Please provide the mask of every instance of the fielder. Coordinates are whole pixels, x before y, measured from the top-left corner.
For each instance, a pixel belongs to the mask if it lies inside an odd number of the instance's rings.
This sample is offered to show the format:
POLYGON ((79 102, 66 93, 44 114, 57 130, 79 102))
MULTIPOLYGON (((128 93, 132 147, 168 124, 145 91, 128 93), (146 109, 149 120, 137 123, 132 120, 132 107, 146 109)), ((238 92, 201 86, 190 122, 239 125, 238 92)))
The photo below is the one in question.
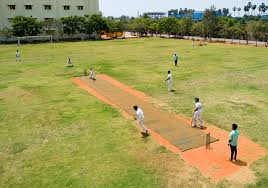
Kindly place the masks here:
POLYGON ((192 48, 195 48, 195 42, 193 38, 192 43, 192 48))
POLYGON ((94 68, 90 68, 90 70, 89 79, 96 80, 95 77, 95 73, 94 68))
POLYGON ((238 129, 237 131, 238 125, 236 124, 232 124, 232 130, 230 134, 228 146, 229 144, 231 151, 231 156, 230 161, 233 162, 233 158, 236 162, 237 158, 237 152, 238 138, 239 134, 238 129))
POLYGON ((143 134, 147 134, 148 136, 148 130, 144 125, 144 114, 142 110, 138 106, 134 106, 133 108, 136 112, 136 119, 138 120, 139 124, 143 130, 143 134))
POLYGON ((172 78, 171 71, 168 71, 168 75, 166 80, 168 84, 168 92, 171 92, 172 90, 172 78))
POLYGON ((196 97, 195 99, 196 105, 195 103, 195 108, 193 112, 193 123, 195 123, 191 126, 196 127, 197 127, 196 123, 197 121, 197 117, 198 119, 200 124, 200 128, 203 128, 202 121, 202 105, 199 99, 199 98, 196 97))
POLYGON ((69 59, 68 57, 67 66, 72 67, 73 67, 72 61, 70 57, 69 59))
POLYGON ((176 67, 178 63, 178 57, 176 53, 175 52, 173 59, 174 57, 174 63, 176 67))
POLYGON ((17 49, 16 54, 16 61, 21 61, 20 57, 21 57, 20 53, 17 49))

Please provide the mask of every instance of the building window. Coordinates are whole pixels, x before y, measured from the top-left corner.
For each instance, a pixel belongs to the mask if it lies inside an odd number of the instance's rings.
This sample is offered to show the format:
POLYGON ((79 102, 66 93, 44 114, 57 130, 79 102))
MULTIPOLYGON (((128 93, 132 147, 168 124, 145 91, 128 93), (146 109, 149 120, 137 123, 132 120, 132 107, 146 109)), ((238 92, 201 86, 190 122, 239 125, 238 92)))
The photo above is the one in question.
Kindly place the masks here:
POLYGON ((32 5, 25 5, 25 9, 28 10, 32 10, 32 5))
POLYGON ((15 10, 16 9, 16 5, 8 5, 9 10, 15 10))
POLYGON ((78 11, 79 10, 83 10, 84 7, 82 6, 77 6, 78 11))
POLYGON ((44 5, 44 9, 47 10, 51 10, 52 8, 52 6, 50 5, 44 5))
POLYGON ((69 5, 65 5, 64 7, 63 5, 64 10, 70 10, 70 6, 69 5))

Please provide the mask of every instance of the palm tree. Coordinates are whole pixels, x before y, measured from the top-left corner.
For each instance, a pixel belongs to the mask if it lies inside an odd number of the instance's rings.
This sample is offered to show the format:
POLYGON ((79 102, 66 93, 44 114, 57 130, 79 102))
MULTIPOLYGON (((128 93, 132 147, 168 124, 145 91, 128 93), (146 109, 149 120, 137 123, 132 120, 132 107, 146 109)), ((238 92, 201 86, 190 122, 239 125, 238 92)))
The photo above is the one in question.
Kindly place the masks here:
POLYGON ((240 18, 241 7, 238 7, 238 10, 237 8, 239 15, 240 18))
POLYGON ((234 13, 234 17, 235 17, 235 13, 237 9, 234 5, 233 9, 234 13))
POLYGON ((255 10, 257 7, 257 5, 253 5, 251 8, 253 12, 254 10, 254 17, 255 15, 255 10))
POLYGON ((248 9, 249 10, 248 6, 244 6, 244 11, 247 16, 248 9))
POLYGON ((258 8, 259 14, 260 15, 261 15, 262 9, 261 4, 258 8))

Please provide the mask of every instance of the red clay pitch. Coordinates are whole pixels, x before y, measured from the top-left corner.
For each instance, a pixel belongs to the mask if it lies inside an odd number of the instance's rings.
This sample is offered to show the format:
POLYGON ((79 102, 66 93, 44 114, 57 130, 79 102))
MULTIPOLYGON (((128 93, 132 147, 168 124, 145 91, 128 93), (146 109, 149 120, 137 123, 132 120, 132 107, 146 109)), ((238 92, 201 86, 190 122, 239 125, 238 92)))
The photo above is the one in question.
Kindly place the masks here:
MULTIPOLYGON (((203 130, 206 133, 211 133, 214 137, 219 138, 219 141, 210 144, 210 149, 206 149, 206 147, 201 147, 193 149, 183 152, 177 147, 164 138, 153 130, 150 131, 151 136, 160 144, 166 147, 166 148, 174 153, 178 154, 190 165, 196 167, 201 171, 203 175, 210 177, 216 181, 226 178, 242 171, 250 165, 253 162, 257 160, 266 155, 266 150, 259 145, 253 142, 247 138, 243 136, 239 137, 238 155, 238 159, 237 163, 232 163, 229 161, 230 155, 229 157, 230 150, 228 145, 228 141, 229 133, 216 127, 211 125, 207 125, 207 129, 203 130)), ((99 93, 92 88, 91 88, 89 84, 79 78, 72 78, 72 81, 91 94, 102 101, 108 104, 117 109, 122 113, 124 117, 133 119, 132 115, 126 112, 119 108, 119 106, 115 104, 104 96, 99 93)), ((121 83, 106 75, 98 75, 97 78, 103 79, 107 81, 111 84, 134 96, 144 100, 145 102, 149 102, 150 98, 143 93, 139 91, 137 91, 126 85, 121 83)), ((190 118, 186 118, 181 116, 175 115, 175 117, 179 119, 184 121, 190 125, 190 118)))

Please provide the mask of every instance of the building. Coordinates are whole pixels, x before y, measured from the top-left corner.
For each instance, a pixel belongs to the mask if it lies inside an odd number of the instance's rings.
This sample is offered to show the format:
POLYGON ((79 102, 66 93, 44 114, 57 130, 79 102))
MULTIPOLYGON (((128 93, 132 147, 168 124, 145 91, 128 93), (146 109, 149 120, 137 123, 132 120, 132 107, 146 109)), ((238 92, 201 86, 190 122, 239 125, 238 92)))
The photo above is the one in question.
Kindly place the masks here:
POLYGON ((40 21, 58 19, 64 17, 76 15, 78 16, 82 16, 97 13, 99 13, 99 1, 97 0, 39 0, 0 0, 0 29, 7 27, 11 27, 12 21, 15 16, 24 16, 31 17, 35 18, 40 21))
POLYGON ((192 15, 192 20, 197 21, 201 21, 204 17, 204 11, 195 11, 192 15))
POLYGON ((147 12, 143 14, 146 15, 151 18, 154 19, 158 19, 165 18, 166 17, 166 13, 164 12, 147 12))

